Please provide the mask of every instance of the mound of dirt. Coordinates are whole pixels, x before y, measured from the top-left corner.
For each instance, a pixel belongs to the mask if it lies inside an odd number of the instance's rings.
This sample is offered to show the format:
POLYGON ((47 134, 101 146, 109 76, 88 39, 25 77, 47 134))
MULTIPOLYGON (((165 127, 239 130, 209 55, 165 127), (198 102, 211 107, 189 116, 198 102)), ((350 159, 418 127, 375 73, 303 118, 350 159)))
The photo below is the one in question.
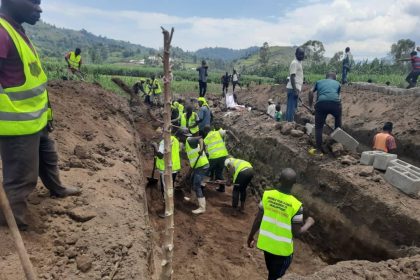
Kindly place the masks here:
MULTIPOLYGON (((61 177, 64 185, 75 185, 81 187, 83 192, 80 196, 61 199, 50 198, 47 190, 40 183, 29 199, 29 207, 33 220, 28 231, 22 234, 39 279, 90 279, 108 279, 115 273, 114 279, 150 279, 153 258, 150 237, 152 231, 148 224, 144 187, 145 181, 141 172, 143 160, 139 156, 138 138, 132 125, 133 121, 126 100, 104 90, 98 86, 84 83, 67 81, 68 82, 50 82, 49 87, 49 94, 55 114, 55 131, 50 135, 55 139, 59 153, 61 177)), ((25 279, 10 234, 6 228, 0 228, 0 280, 25 279)))

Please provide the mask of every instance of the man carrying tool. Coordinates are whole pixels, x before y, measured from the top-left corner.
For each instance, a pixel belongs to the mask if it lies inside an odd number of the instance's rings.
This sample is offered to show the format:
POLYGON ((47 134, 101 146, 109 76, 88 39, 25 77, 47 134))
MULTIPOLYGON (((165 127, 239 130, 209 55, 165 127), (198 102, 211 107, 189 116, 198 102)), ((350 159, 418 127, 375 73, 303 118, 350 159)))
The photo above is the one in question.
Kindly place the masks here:
MULTIPOLYGON (((199 207, 191 212, 194 214, 200 214, 206 212, 206 202, 203 191, 202 186, 202 182, 207 173, 209 166, 209 162, 204 150, 204 143, 202 137, 187 137, 185 144, 185 151, 187 155, 191 169, 192 174, 192 186, 198 200, 199 207)), ((184 199, 189 200, 189 197, 184 199)))
MULTIPOLYGON (((208 173, 212 181, 214 179, 219 181, 223 181, 224 179, 223 177, 224 163, 226 159, 229 154, 227 150, 225 145, 224 138, 226 131, 222 129, 216 130, 211 130, 211 126, 206 126, 204 129, 204 141, 208 155, 209 162, 210 166, 208 171, 208 173)), ((216 190, 220 192, 225 192, 225 184, 221 184, 216 190)))
POLYGON ((416 86, 418 77, 420 74, 420 57, 418 56, 416 51, 414 51, 410 53, 410 58, 403 59, 397 60, 400 61, 411 61, 412 66, 412 70, 411 71, 406 78, 406 80, 408 83, 407 89, 411 88, 416 86))
POLYGON ((68 74, 76 75, 80 78, 82 78, 81 72, 80 70, 82 65, 81 50, 80 48, 76 48, 75 51, 72 51, 66 54, 65 58, 65 62, 66 60, 68 66, 67 71, 68 69, 68 74))
MULTIPOLYGON (((159 147, 156 143, 152 143, 152 147, 154 148, 155 156, 155 163, 156 167, 159 171, 160 175, 160 182, 162 195, 164 198, 165 190, 164 173, 165 169, 164 156, 164 140, 162 139, 159 144, 159 147)), ((172 175, 173 183, 174 185, 178 173, 181 169, 181 165, 180 154, 181 147, 179 141, 175 136, 171 135, 171 144, 172 166, 172 175)), ((158 217, 165 218, 165 213, 160 213, 158 217)))
POLYGON ((302 89, 304 78, 302 62, 304 59, 305 54, 303 48, 300 47, 295 50, 295 59, 291 63, 289 69, 290 79, 286 86, 287 90, 287 104, 286 117, 286 121, 290 122, 294 122, 295 112, 297 107, 299 95, 302 89))
POLYGON ((312 107, 313 101, 313 93, 317 93, 315 108, 315 128, 316 148, 319 153, 323 153, 322 146, 322 138, 323 130, 328 114, 334 115, 335 123, 335 129, 341 127, 342 111, 340 92, 341 88, 340 83, 336 79, 336 73, 331 72, 326 75, 326 79, 321 80, 317 81, 314 87, 313 92, 309 94, 309 106, 312 107))
POLYGON ((208 104, 205 98, 203 97, 199 97, 198 100, 199 109, 198 116, 198 121, 197 121, 199 128, 199 132, 200 136, 204 137, 204 128, 211 125, 211 112, 208 104))
POLYGON ((247 187, 251 181, 254 176, 254 171, 252 165, 248 162, 244 160, 238 159, 232 157, 226 159, 224 164, 227 169, 229 174, 228 181, 225 185, 231 185, 232 182, 234 186, 232 194, 232 206, 234 211, 232 215, 237 215, 239 200, 242 201, 238 212, 244 213, 244 210, 247 193, 247 187))
POLYGON ((397 148, 395 138, 392 134, 393 127, 393 123, 391 122, 386 122, 383 127, 383 131, 375 135, 373 141, 373 149, 376 150, 382 151, 388 153, 395 153, 397 148))
MULTIPOLYGON (((52 196, 64 197, 81 193, 79 188, 67 188, 63 186, 59 178, 58 163, 58 157, 53 140, 49 139, 49 132, 53 131, 52 120, 52 113, 46 88, 47 78, 42 68, 40 60, 33 46, 25 33, 22 24, 27 23, 33 26, 40 18, 41 9, 39 5, 41 1, 19 0, 2 0, 0 8, 0 142, 0 153, 2 161, 4 187, 13 211, 17 223, 23 230, 29 225, 26 218, 27 210, 26 198, 36 187, 38 175, 47 189, 49 189, 52 196)), ((5 222, 0 212, 0 224, 5 222)))
POLYGON ((294 250, 293 238, 306 232, 316 221, 310 216, 300 228, 298 226, 303 224, 303 210, 302 203, 291 194, 293 186, 296 182, 296 172, 292 169, 288 168, 281 171, 280 181, 280 185, 276 186, 275 189, 265 191, 260 205, 247 241, 249 248, 253 248, 255 244, 254 235, 259 231, 257 247, 264 252, 265 261, 268 272, 268 280, 276 280, 282 277, 291 264, 294 250))
POLYGON ((198 116, 196 112, 193 112, 193 108, 191 105, 187 105, 185 109, 186 109, 186 111, 181 118, 181 128, 185 131, 192 134, 193 136, 197 136, 199 132, 199 128, 197 122, 199 120, 198 116))

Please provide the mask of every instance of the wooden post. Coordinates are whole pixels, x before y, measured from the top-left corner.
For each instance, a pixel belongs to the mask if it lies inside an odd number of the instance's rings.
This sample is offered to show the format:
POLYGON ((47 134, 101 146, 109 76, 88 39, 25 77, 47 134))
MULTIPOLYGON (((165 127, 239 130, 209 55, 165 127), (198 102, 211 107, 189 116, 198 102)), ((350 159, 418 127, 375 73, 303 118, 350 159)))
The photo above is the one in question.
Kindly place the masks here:
POLYGON ((19 258, 25 274, 27 280, 35 280, 36 278, 31 261, 30 260, 26 250, 16 222, 7 197, 4 189, 3 184, 0 179, 0 206, 3 213, 5 217, 11 233, 18 251, 19 258))
POLYGON ((163 248, 162 270, 160 277, 161 280, 171 280, 173 273, 172 264, 174 244, 173 242, 174 236, 174 200, 173 195, 174 195, 172 175, 172 163, 171 140, 171 100, 170 85, 171 81, 170 72, 170 50, 172 38, 174 32, 174 28, 172 28, 170 33, 162 27, 162 30, 164 38, 164 52, 163 56, 164 74, 164 112, 163 116, 164 120, 163 134, 164 138, 164 157, 165 169, 164 173, 165 199, 165 232, 163 248))

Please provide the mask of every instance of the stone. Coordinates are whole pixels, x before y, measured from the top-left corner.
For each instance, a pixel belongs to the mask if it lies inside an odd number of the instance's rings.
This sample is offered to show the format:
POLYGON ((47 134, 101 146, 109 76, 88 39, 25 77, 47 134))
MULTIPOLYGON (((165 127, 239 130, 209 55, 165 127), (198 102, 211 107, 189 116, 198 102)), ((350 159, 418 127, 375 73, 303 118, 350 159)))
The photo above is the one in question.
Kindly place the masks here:
POLYGON ((305 128, 305 132, 306 130, 307 135, 309 135, 313 134, 315 130, 315 126, 314 125, 310 123, 306 123, 305 128))
POLYGON ((293 123, 287 122, 285 123, 284 123, 281 129, 281 133, 284 135, 289 135, 294 128, 294 127, 293 123))
POLYGON ((68 166, 71 168, 82 168, 84 167, 83 164, 80 159, 75 156, 70 156, 68 160, 68 166))
POLYGON ((357 160, 351 156, 347 155, 345 156, 343 156, 340 160, 341 163, 347 165, 351 165, 357 163, 357 160))
POLYGON ((405 169, 398 166, 392 166, 387 169, 384 177, 386 181, 406 194, 415 196, 420 195, 420 176, 416 176, 405 169))
POLYGON ((92 266, 92 260, 89 256, 85 255, 81 255, 76 258, 77 269, 81 271, 81 272, 85 272, 89 271, 92 266))
POLYGON ((334 155, 335 156, 337 157, 342 155, 344 152, 344 146, 340 143, 335 143, 331 146, 331 150, 334 155))
POLYGON ((385 153, 381 153, 383 154, 376 154, 375 157, 373 164, 373 167, 376 169, 384 171, 386 170, 390 161, 394 159, 397 159, 397 155, 393 154, 385 153))
POLYGON ((356 152, 357 147, 359 146, 359 142, 352 137, 343 130, 341 128, 337 128, 331 135, 331 136, 336 142, 340 143, 349 150, 355 152, 356 152))
POLYGON ((385 152, 379 151, 364 151, 366 152, 362 152, 360 162, 363 165, 373 165, 374 159, 375 159, 375 155, 379 154, 383 154, 385 152))
POLYGON ((70 248, 69 249, 65 251, 65 254, 69 259, 77 257, 78 253, 75 249, 75 248, 72 247, 70 248))
POLYGON ((78 207, 68 211, 68 215, 74 220, 78 222, 86 222, 94 218, 97 214, 88 207, 78 207))
POLYGON ((90 158, 90 154, 86 147, 80 145, 76 145, 74 149, 74 154, 77 158, 82 159, 86 159, 90 158))
POLYGON ((361 171, 359 172, 359 176, 364 177, 369 177, 373 175, 374 175, 374 170, 373 166, 365 166, 367 167, 363 167, 361 171))
POLYGON ((303 136, 304 134, 304 132, 300 130, 296 130, 294 129, 290 131, 290 135, 294 137, 299 138, 303 136))

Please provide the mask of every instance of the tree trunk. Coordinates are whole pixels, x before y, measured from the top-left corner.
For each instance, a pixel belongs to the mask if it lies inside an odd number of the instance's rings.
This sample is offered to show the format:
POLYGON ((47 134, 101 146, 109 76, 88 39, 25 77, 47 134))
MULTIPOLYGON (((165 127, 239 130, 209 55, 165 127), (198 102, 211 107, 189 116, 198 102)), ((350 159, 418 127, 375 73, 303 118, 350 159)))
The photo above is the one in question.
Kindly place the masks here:
POLYGON ((163 57, 164 73, 164 126, 163 130, 164 140, 164 157, 165 169, 164 173, 165 199, 165 234, 163 248, 162 270, 160 277, 161 280, 168 280, 172 279, 173 270, 172 269, 172 263, 174 244, 173 246, 174 232, 174 207, 172 171, 171 133, 171 101, 170 84, 171 80, 170 75, 170 48, 174 30, 173 27, 170 33, 162 27, 164 38, 164 53, 163 57))

